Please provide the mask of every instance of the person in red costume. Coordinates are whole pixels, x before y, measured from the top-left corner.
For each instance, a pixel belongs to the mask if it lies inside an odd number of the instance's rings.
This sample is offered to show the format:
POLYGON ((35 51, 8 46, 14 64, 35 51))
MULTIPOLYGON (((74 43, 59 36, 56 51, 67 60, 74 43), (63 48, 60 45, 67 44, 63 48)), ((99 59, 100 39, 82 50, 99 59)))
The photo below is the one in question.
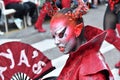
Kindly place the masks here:
MULTIPOLYGON (((120 0, 107 0, 109 1, 108 4, 108 5, 105 12, 104 17, 103 27, 105 31, 106 29, 107 33, 106 41, 113 45, 114 45, 115 48, 120 51, 120 39, 117 35, 116 32, 116 28, 119 34, 120 37, 120 0)), ((116 66, 114 67, 119 68, 119 72, 118 72, 120 76, 120 61, 114 65, 116 66)))
MULTIPOLYGON (((39 15, 37 20, 35 24, 35 28, 40 32, 46 32, 46 31, 42 26, 42 24, 44 20, 46 15, 48 14, 48 16, 53 17, 51 16, 55 14, 54 13, 58 10, 55 4, 56 2, 56 0, 46 0, 46 1, 43 5, 40 11, 40 15, 39 15)), ((62 0, 61 4, 62 2, 62 8, 70 8, 70 6, 71 0, 62 0)))
POLYGON ((82 15, 86 13, 85 8, 86 7, 82 7, 78 9, 75 10, 79 10, 79 12, 74 10, 74 11, 70 9, 65 9, 61 10, 55 14, 52 18, 50 22, 50 31, 52 35, 56 45, 59 49, 59 50, 65 54, 69 54, 69 58, 67 60, 65 65, 62 70, 60 74, 57 78, 56 80, 114 80, 113 76, 103 56, 99 50, 103 41, 104 41, 107 32, 97 28, 89 25, 85 26, 83 20, 82 15), (75 13, 78 12, 77 14, 75 13))

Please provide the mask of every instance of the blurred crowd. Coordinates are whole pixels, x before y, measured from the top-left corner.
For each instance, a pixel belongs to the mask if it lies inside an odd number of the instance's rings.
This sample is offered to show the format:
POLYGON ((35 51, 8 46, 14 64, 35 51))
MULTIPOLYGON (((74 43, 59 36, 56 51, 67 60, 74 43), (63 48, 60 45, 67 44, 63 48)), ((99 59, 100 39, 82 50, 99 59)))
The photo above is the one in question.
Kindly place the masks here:
MULTIPOLYGON (((26 25, 28 26, 32 26, 32 24, 35 28, 36 30, 37 28, 38 32, 46 32, 46 31, 43 27, 42 25, 46 16, 50 16, 50 17, 56 12, 63 8, 73 8, 73 9, 77 7, 79 5, 79 1, 83 1, 89 8, 90 9, 97 9, 98 5, 102 4, 107 2, 108 1, 98 0, 0 0, 4 2, 5 9, 15 9, 16 11, 14 15, 14 21, 13 21, 16 25, 19 28, 17 29, 22 29, 23 27, 24 18, 26 18, 26 25)), ((2 10, 0 10, 0 17, 2 16, 1 13, 2 10)), ((0 33, 3 34, 3 32, 0 33)))

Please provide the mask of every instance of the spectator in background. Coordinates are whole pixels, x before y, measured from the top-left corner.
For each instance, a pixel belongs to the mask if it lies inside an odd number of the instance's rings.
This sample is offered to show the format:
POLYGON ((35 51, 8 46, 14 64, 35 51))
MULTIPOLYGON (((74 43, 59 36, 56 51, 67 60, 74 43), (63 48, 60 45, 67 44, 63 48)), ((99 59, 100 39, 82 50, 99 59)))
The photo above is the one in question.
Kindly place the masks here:
POLYGON ((23 1, 19 0, 3 0, 5 5, 6 10, 7 9, 11 9, 11 8, 16 10, 16 13, 14 15, 15 18, 18 18, 23 19, 23 16, 26 14, 28 13, 26 13, 28 9, 27 6, 26 6, 20 3, 23 1))
POLYGON ((92 0, 91 6, 90 7, 94 9, 96 9, 98 6, 98 0, 92 0))
POLYGON ((32 25, 35 21, 34 22, 36 15, 34 14, 37 14, 37 4, 35 4, 34 0, 24 0, 22 1, 24 6, 25 4, 28 8, 28 10, 29 11, 25 12, 30 14, 27 14, 27 21, 28 25, 32 25))
POLYGON ((14 15, 15 19, 14 21, 18 28, 21 29, 23 28, 22 21, 24 16, 26 16, 29 9, 28 5, 23 5, 21 0, 4 0, 5 8, 8 9, 15 9, 16 11, 14 15))
MULTIPOLYGON (((15 22, 18 28, 21 28, 22 26, 23 25, 19 25, 17 24, 21 23, 22 20, 24 16, 27 16, 28 12, 31 18, 32 18, 36 8, 36 5, 35 4, 31 2, 27 2, 23 3, 25 1, 23 0, 4 0, 5 8, 8 9, 15 9, 16 11, 16 13, 14 15, 15 19, 16 17, 15 22)), ((32 24, 27 23, 30 25, 32 24)))

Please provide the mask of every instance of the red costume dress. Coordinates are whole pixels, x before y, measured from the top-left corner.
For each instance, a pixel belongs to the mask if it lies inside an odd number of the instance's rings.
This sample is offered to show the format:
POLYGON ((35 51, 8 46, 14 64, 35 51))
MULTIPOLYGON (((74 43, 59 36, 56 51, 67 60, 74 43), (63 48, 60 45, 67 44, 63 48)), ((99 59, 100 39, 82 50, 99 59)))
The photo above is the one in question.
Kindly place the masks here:
POLYGON ((70 56, 67 61, 65 66, 64 67, 57 80, 113 80, 113 77, 109 68, 108 69, 108 65, 106 64, 102 55, 99 51, 101 45, 105 37, 106 32, 102 32, 102 31, 96 28, 90 26, 86 26, 85 28, 85 32, 84 35, 88 41, 85 44, 81 45, 77 51, 70 53, 70 56), (103 74, 105 75, 102 75, 103 74))

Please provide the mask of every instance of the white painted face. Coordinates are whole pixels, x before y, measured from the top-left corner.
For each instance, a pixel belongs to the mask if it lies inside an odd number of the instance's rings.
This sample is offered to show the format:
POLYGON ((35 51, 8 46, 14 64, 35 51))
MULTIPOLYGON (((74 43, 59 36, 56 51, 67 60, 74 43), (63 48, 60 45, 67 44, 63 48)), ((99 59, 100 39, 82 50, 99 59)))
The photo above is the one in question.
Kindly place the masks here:
POLYGON ((61 52, 65 53, 66 54, 72 51, 73 51, 74 47, 75 49, 76 43, 76 37, 74 32, 74 28, 72 24, 71 26, 68 21, 69 20, 59 19, 55 19, 55 21, 53 21, 50 25, 50 29, 53 37, 55 41, 55 43, 61 52))

